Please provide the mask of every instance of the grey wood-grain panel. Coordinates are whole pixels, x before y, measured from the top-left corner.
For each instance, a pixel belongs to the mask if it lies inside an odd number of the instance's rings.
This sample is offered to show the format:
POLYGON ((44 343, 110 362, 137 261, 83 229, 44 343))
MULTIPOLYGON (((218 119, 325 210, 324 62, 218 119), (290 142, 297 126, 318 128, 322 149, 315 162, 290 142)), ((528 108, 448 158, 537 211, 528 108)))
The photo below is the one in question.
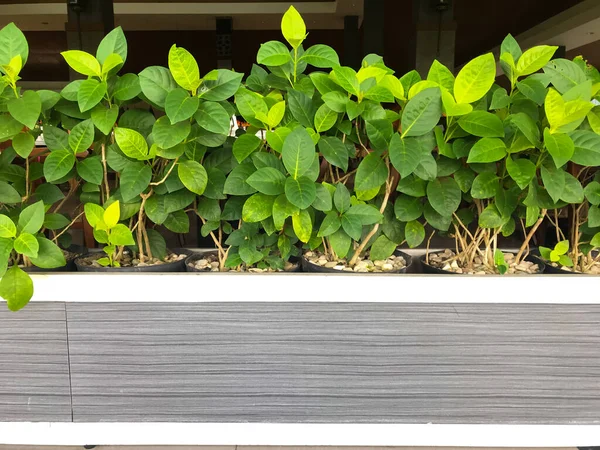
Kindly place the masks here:
POLYGON ((37 303, 33 302, 19 312, 9 312, 4 304, 0 304, 0 421, 42 421, 65 422, 71 421, 70 389, 66 326, 66 315, 64 303, 37 303))
POLYGON ((68 303, 67 308, 75 421, 267 422, 360 423, 510 423, 585 424, 600 423, 600 305, 520 305, 340 303, 156 303, 100 304, 68 303))

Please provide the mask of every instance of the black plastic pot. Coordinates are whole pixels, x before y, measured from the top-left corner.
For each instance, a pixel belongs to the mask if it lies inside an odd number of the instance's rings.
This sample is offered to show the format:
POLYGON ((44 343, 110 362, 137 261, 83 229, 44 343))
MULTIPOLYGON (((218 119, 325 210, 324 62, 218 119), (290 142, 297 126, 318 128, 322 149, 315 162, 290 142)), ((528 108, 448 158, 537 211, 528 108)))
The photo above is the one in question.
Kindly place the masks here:
POLYGON ((88 250, 86 247, 78 245, 72 245, 65 250, 67 250, 75 255, 72 259, 67 259, 66 265, 61 267, 49 269, 40 268, 35 266, 21 268, 26 272, 31 273, 62 272, 74 272, 78 270, 75 264, 75 259, 84 254, 88 252, 88 250))
POLYGON ((546 274, 574 275, 586 275, 580 272, 567 271, 563 270, 559 267, 555 267, 549 262, 542 258, 538 250, 530 252, 532 257, 538 264, 544 264, 546 268, 545 271, 546 274))
MULTIPOLYGON (((438 268, 428 264, 425 261, 427 255, 423 255, 420 259, 421 264, 423 273, 428 274, 458 275, 463 275, 438 268)), ((547 266, 543 261, 530 254, 524 259, 539 265, 540 271, 537 273, 531 275, 538 275, 542 274, 546 272, 547 266)))
MULTIPOLYGON (((320 266, 309 261, 303 256, 302 259, 302 265, 304 272, 321 273, 334 273, 338 274, 343 273, 359 273, 359 272, 354 272, 332 269, 334 268, 327 268, 323 266, 320 266)), ((394 255, 398 256, 402 256, 406 262, 406 266, 401 269, 396 271, 378 272, 360 272, 362 274, 393 274, 406 273, 409 268, 413 262, 411 256, 399 250, 394 251, 394 255)))
MULTIPOLYGON (((162 264, 138 267, 121 267, 117 268, 113 267, 95 267, 78 263, 80 259, 93 255, 98 255, 98 252, 88 253, 75 259, 75 264, 79 272, 98 272, 121 273, 125 272, 148 273, 162 273, 185 272, 185 262, 187 258, 182 259, 178 261, 162 264)), ((191 255, 193 252, 187 249, 177 248, 172 250, 172 253, 191 255)))
MULTIPOLYGON (((213 272, 206 270, 197 269, 194 267, 190 266, 190 264, 211 254, 216 254, 216 252, 212 251, 201 253, 196 253, 186 258, 185 263, 185 268, 187 272, 208 273, 221 273, 219 272, 213 272)), ((289 271, 286 271, 286 273, 294 272, 301 272, 302 266, 298 257, 292 256, 289 258, 291 262, 297 263, 295 268, 289 271)), ((264 274, 283 273, 281 272, 267 272, 264 274)), ((222 272, 225 273, 246 273, 244 272, 222 272)))

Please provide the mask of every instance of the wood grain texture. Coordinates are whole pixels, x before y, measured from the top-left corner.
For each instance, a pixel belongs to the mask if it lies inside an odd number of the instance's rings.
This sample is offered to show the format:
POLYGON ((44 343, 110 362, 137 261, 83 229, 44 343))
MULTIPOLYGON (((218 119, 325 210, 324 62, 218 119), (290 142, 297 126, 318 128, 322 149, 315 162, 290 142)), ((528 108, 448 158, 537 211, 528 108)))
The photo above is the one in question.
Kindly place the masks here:
POLYGON ((113 421, 351 423, 587 424, 600 423, 600 305, 525 305, 321 303, 243 303, 165 304, 155 303, 101 304, 67 303, 71 366, 74 422, 113 421))
POLYGON ((0 307, 0 422, 21 421, 45 421, 64 422, 71 421, 71 412, 65 307, 63 303, 33 303, 17 313, 8 311, 5 304, 0 307))

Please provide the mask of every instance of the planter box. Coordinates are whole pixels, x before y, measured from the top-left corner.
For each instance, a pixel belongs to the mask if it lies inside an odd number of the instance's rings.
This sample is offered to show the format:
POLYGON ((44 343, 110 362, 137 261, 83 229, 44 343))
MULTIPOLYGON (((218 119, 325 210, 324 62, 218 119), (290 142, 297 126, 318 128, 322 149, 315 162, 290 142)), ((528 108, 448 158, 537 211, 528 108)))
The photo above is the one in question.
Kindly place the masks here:
POLYGON ((17 314, 0 307, 0 444, 85 445, 177 445, 532 446, 591 446, 600 443, 600 307, 596 277, 534 276, 530 277, 337 274, 120 274, 73 274, 33 275, 36 293, 31 305, 17 314))

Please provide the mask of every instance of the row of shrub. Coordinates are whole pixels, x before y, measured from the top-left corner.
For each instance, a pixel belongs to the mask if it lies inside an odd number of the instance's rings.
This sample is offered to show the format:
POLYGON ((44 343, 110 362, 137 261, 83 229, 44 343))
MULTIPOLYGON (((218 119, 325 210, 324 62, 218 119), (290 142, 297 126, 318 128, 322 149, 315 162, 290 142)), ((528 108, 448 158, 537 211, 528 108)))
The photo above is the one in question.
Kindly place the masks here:
POLYGON ((138 73, 119 73, 127 58, 127 41, 120 27, 105 36, 94 55, 74 49, 61 53, 71 68, 86 78, 70 82, 61 92, 19 89, 19 75, 29 56, 25 35, 12 23, 0 31, 0 62, 3 89, 0 98, 0 140, 13 143, 0 153, 0 294, 14 311, 24 306, 32 296, 33 284, 23 267, 55 268, 65 264, 64 248, 69 247, 69 229, 84 213, 105 253, 95 264, 118 268, 129 251, 145 265, 166 258, 169 252, 160 229, 187 234, 193 214, 202 220, 201 234, 213 238, 220 268, 249 267, 282 269, 290 256, 300 256, 304 249, 352 268, 362 259, 387 260, 399 246, 417 247, 424 242, 428 230, 455 238, 457 263, 466 268, 476 260, 492 271, 506 272, 506 262, 498 248, 498 238, 514 235, 522 242, 516 264, 527 255, 531 239, 544 219, 556 225, 562 212, 570 210, 570 235, 557 228, 560 242, 556 249, 543 249, 543 257, 584 272, 595 263, 591 251, 600 245, 600 189, 595 169, 600 163, 600 111, 593 102, 600 89, 600 74, 583 59, 552 59, 557 47, 542 45, 523 51, 510 34, 502 43, 499 63, 507 79, 503 86, 496 84, 497 64, 491 52, 471 60, 456 75, 436 60, 424 80, 415 70, 399 77, 375 54, 366 55, 359 70, 340 65, 337 53, 327 45, 302 46, 307 34, 302 18, 292 6, 282 18, 283 42, 271 41, 261 45, 250 75, 220 68, 201 75, 193 55, 174 44, 168 55, 168 67, 151 66, 138 73), (233 135, 233 115, 250 124, 233 135), (83 207, 69 213, 63 206, 76 197, 83 207), (36 149, 35 140, 42 132, 47 149, 36 149))

